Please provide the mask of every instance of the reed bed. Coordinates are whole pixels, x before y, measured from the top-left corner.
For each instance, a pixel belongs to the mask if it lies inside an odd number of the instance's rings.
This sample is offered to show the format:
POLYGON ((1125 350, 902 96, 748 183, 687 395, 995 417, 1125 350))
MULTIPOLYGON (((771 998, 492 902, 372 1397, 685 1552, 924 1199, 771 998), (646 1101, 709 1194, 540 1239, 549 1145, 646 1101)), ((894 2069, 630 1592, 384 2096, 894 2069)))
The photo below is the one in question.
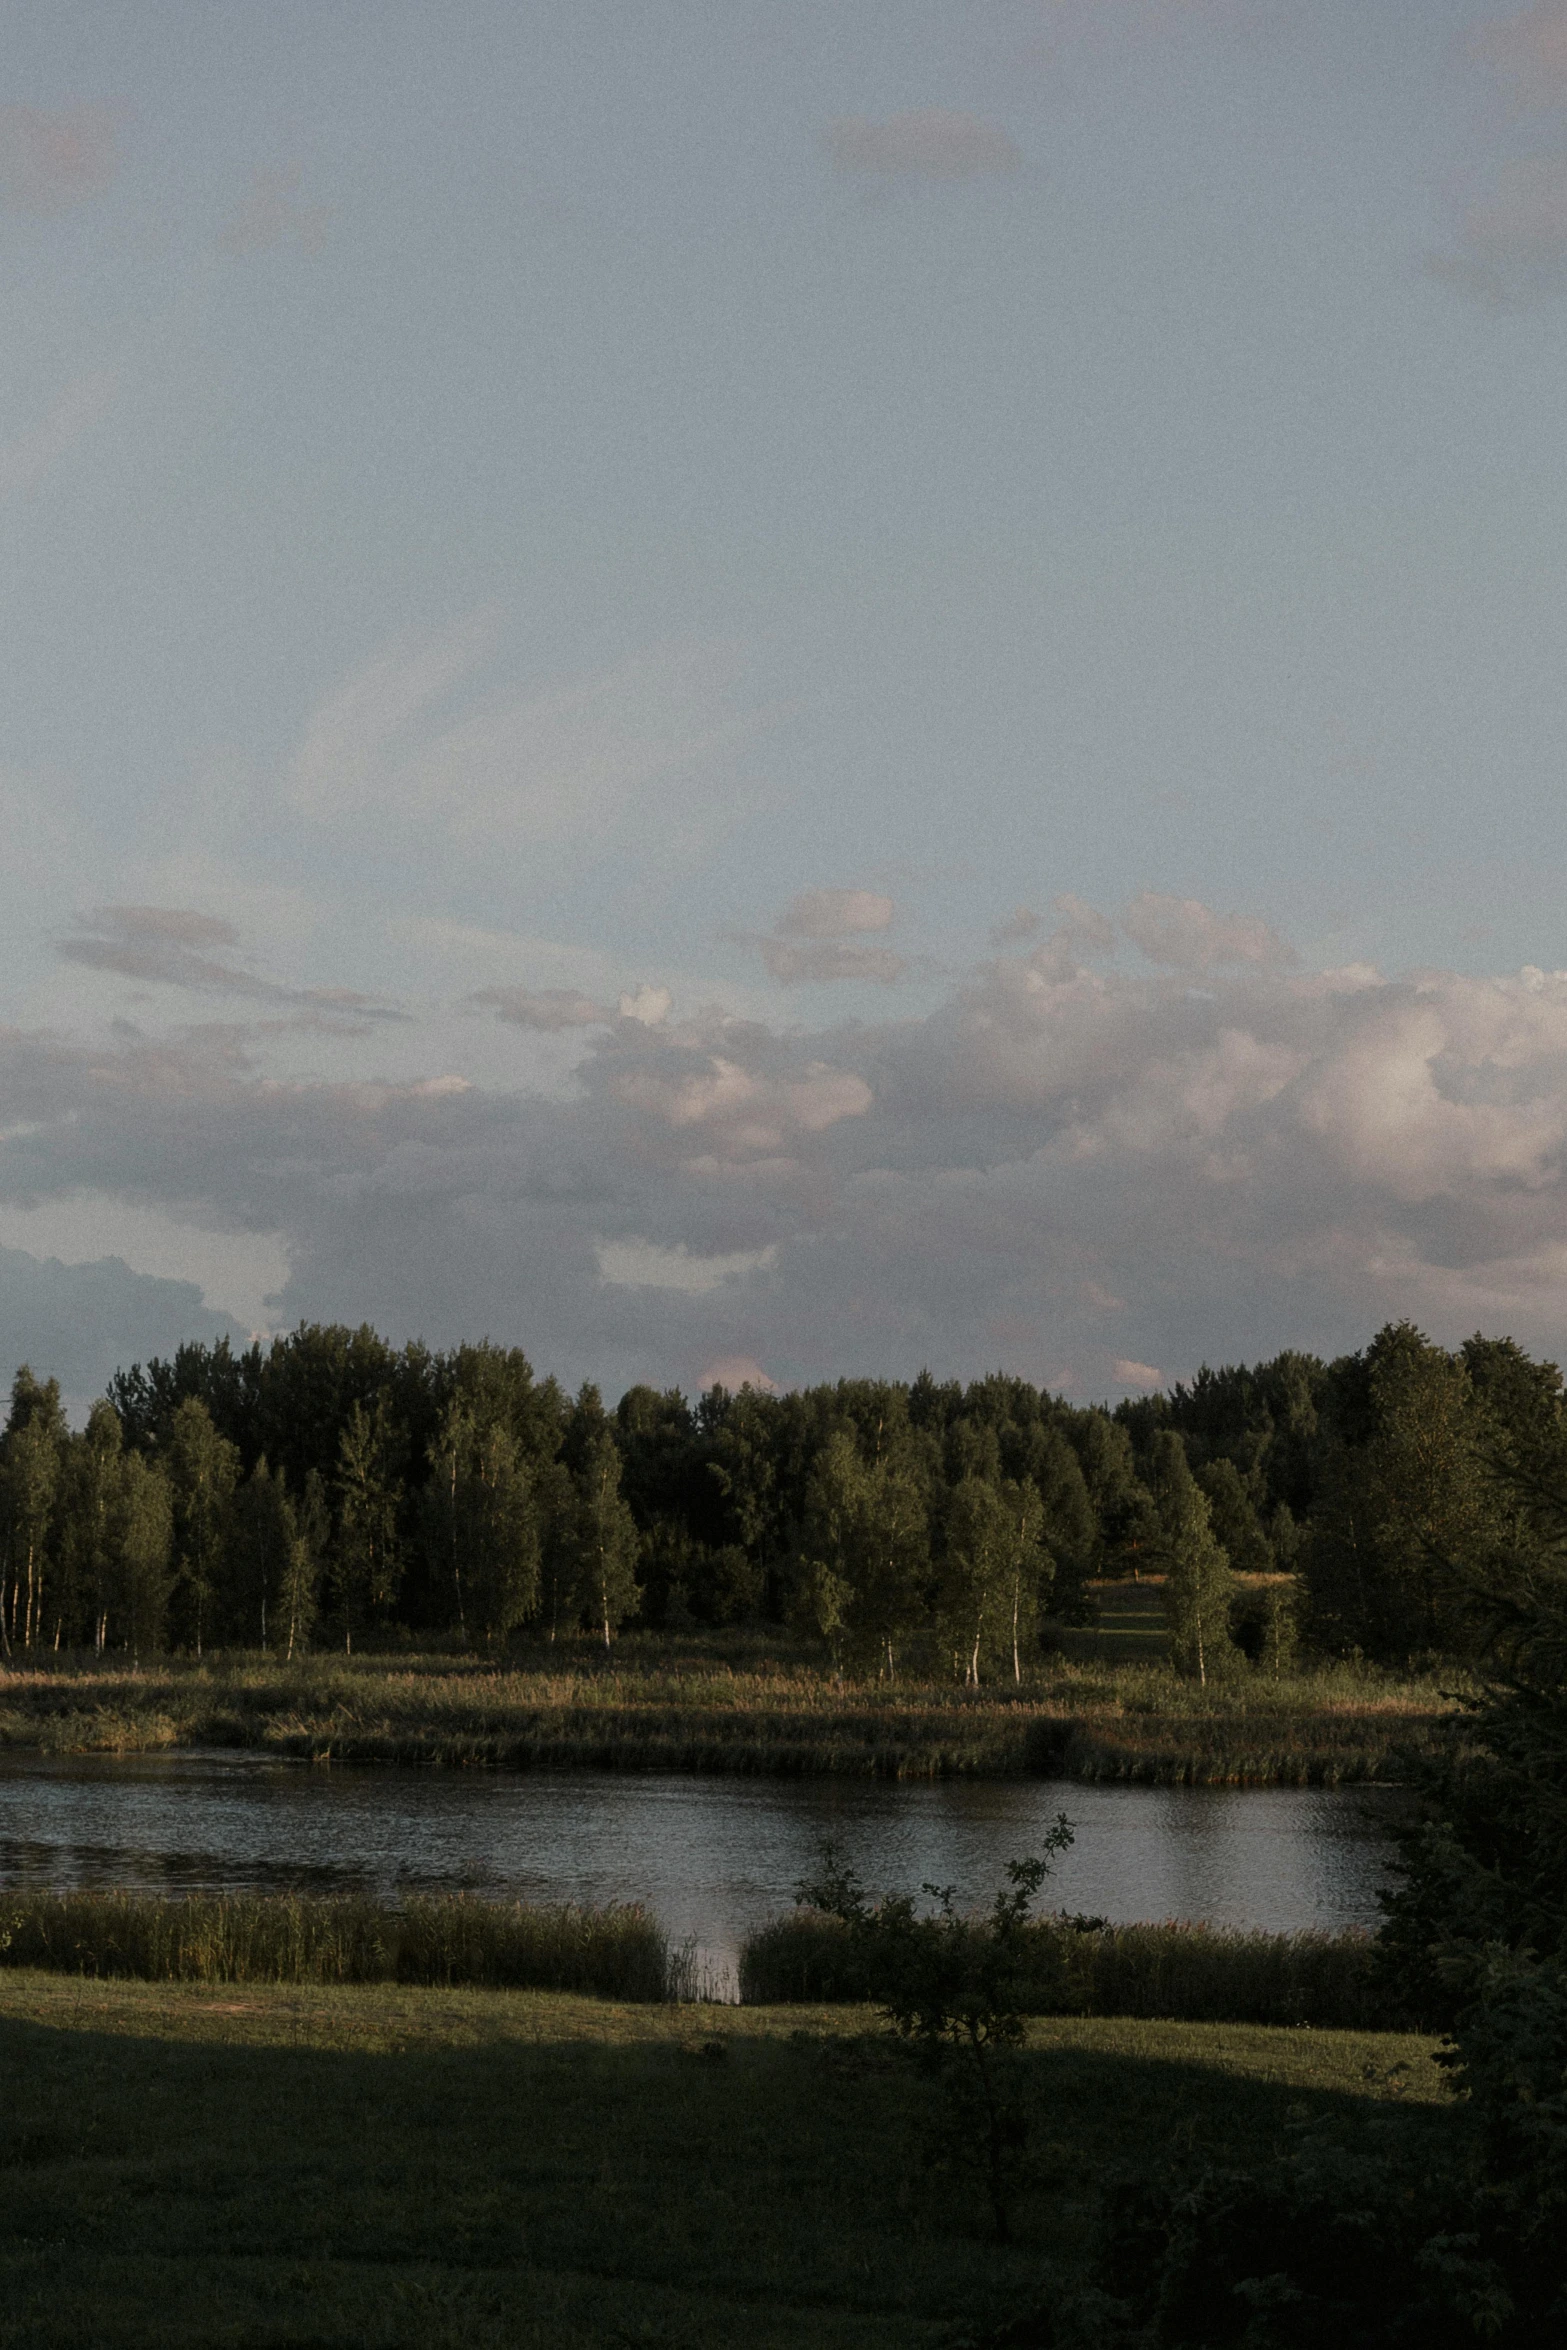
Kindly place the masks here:
POLYGON ((753 1645, 725 1658, 687 1643, 625 1642, 613 1661, 557 1650, 502 1663, 448 1656, 165 1659, 145 1667, 80 1663, 0 1673, 0 1746, 55 1752, 146 1752, 185 1747, 240 1747, 313 1761, 336 1760, 476 1769, 599 1768, 924 1779, 1059 1776, 1168 1783, 1333 1785, 1398 1777, 1406 1751, 1429 1745, 1454 1702, 1445 1687, 1359 1667, 1320 1668, 1275 1681, 1242 1666, 1205 1690, 1178 1679, 1167 1665, 1043 1660, 1023 1682, 974 1691, 922 1678, 842 1683, 818 1659, 753 1645))
MULTIPOLYGON (((1394 2029, 1404 2021, 1376 1964, 1373 1938, 1365 1934, 1235 1932, 1187 1924, 1087 1925, 1059 1917, 1037 1921, 1026 1928, 1021 2011, 1041 2015, 1117 2017, 1354 2029, 1394 2029)), ((753 1933, 742 1947, 739 1972, 741 2000, 747 2004, 876 2002, 881 1994, 873 1955, 836 1919, 803 1908, 753 1933)), ((977 1940, 988 1930, 977 1920, 971 1929, 977 1940)))
POLYGON ((152 1981, 296 1984, 386 1983, 560 1990, 633 2001, 660 2001, 680 1994, 683 1955, 671 1952, 655 1920, 634 1904, 592 1909, 485 1901, 464 1895, 418 1897, 395 1909, 366 1898, 302 1898, 290 1895, 161 1897, 124 1893, 28 1893, 0 1894, 0 1966, 152 1981))

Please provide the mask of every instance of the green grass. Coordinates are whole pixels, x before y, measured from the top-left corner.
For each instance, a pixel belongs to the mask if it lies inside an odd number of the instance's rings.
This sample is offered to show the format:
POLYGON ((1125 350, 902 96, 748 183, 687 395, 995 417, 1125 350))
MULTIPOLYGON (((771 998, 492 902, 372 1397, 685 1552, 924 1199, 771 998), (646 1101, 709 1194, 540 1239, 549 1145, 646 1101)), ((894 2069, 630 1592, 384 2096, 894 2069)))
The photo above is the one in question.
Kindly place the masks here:
POLYGON ((1088 2020, 1036 2025, 1025 2062, 1045 2172, 1007 2253, 985 2242, 978 2203, 928 2183, 909 2153, 926 2088, 856 2011, 628 2007, 544 1994, 369 1987, 211 1988, 0 1975, 0 2350, 511 2350, 664 2344, 700 2350, 924 2350, 1037 2301, 1045 2275, 1081 2272, 1098 2184, 1126 2164, 1259 2159, 1306 2116, 1334 2117, 1345 2131, 1444 2132, 1451 2124, 1429 2042, 1388 2036, 1088 2020))
POLYGON ((1361 1667, 1332 1666, 1275 1681, 1241 1663, 1205 1689, 1178 1679, 1166 1664, 1092 1655, 1040 1659, 1019 1687, 1006 1681, 971 1692, 947 1680, 836 1681, 819 1657, 780 1634, 706 1639, 627 1638, 609 1659, 585 1646, 532 1649, 504 1662, 442 1654, 342 1658, 319 1652, 290 1662, 251 1655, 159 1659, 138 1670, 121 1660, 69 1662, 0 1674, 0 1745, 61 1753, 153 1751, 188 1746, 242 1746, 292 1756, 478 1768, 597 1767, 794 1774, 999 1778, 1061 1772, 1082 1778, 1241 1784, 1334 1784, 1396 1777, 1404 1749, 1427 1742, 1453 1701, 1444 1685, 1361 1667))

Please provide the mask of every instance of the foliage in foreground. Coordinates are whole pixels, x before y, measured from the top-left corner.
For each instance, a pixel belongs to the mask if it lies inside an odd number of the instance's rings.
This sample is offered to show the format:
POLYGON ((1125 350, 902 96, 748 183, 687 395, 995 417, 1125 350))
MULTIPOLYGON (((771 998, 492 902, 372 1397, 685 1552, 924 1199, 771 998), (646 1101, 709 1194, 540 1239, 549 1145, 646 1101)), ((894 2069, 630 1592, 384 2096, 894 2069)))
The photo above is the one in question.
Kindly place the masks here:
POLYGON ((388 1983, 553 1989, 638 2001, 667 1999, 681 1986, 681 1968, 655 1921, 634 1904, 595 1909, 484 1901, 467 1895, 414 1897, 395 1910, 366 1898, 301 1898, 294 1895, 161 1897, 122 1893, 14 1893, 0 1895, 0 1966, 157 1981, 211 1983, 388 1983))
POLYGON ((1040 1854, 1012 1863, 982 1922, 958 1914, 953 1887, 924 1886, 935 1912, 921 1916, 909 1895, 889 1894, 873 1905, 835 1847, 825 1846, 817 1876, 800 1888, 801 1903, 839 1924, 889 2028, 935 2075, 944 2094, 930 2137, 943 2162, 955 2169, 972 2162, 984 2179, 998 2245, 1010 2241, 1014 2200, 1028 2156, 1032 2117, 1014 2059, 1024 2040, 1028 1976, 1025 1942, 1032 1907, 1056 1855, 1070 1847, 1074 1835, 1064 1813, 1046 1833, 1040 1854))
MULTIPOLYGON (((1309 2350, 1326 2339, 1360 2350, 1452 2350, 1484 2340, 1508 2350, 1552 2350, 1567 2336, 1567 1439, 1550 1398, 1534 1417, 1514 1415, 1512 1439, 1493 1458, 1488 1524, 1459 1521, 1452 1490, 1436 1490, 1421 1537, 1426 1605, 1462 1611, 1481 1679, 1443 1753, 1423 1771, 1423 1814, 1405 1838, 1403 1881, 1390 1899, 1379 1955, 1385 1979, 1401 1981, 1452 2024, 1446 2061, 1462 2100, 1448 2147, 1418 2167, 1312 2132, 1262 2166, 1206 2165, 1188 2179, 1144 2181, 1110 2203, 1116 2217, 1102 2266, 1103 2297, 1079 2338, 1187 2350, 1309 2350)), ((998 2340, 1061 2341, 1053 2312, 998 2340)), ((1439 1389, 1429 1400, 1438 1424, 1454 1397, 1439 1389)))

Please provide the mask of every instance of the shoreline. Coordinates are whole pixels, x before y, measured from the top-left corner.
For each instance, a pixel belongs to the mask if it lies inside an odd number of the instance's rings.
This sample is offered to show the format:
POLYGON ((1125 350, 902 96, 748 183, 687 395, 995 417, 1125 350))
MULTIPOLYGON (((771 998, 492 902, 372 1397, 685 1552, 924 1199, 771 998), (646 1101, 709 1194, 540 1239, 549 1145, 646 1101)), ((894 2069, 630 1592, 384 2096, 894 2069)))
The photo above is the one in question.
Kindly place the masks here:
POLYGON ((580 1654, 490 1660, 423 1653, 281 1660, 252 1654, 130 1662, 54 1659, 0 1670, 0 1752, 106 1757, 205 1750, 302 1761, 518 1773, 588 1769, 754 1777, 859 1777, 897 1781, 1062 1779, 1079 1783, 1216 1786, 1398 1786, 1406 1758, 1431 1750, 1458 1704, 1437 1682, 1333 1666, 1272 1681, 1248 1671, 1202 1690, 1158 1663, 1051 1659, 1020 1686, 969 1690, 927 1681, 840 1684, 816 1660, 759 1653, 757 1642, 710 1648, 643 1642, 604 1659, 580 1654))

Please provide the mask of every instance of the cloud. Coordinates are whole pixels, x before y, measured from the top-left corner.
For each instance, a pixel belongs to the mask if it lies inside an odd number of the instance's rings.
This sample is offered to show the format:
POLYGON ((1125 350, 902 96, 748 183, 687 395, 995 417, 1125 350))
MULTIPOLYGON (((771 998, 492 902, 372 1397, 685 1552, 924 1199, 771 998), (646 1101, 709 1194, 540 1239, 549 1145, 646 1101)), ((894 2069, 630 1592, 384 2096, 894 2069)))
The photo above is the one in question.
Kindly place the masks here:
POLYGON ((848 944, 854 937, 886 931, 894 920, 895 906, 891 897, 861 889, 822 889, 804 891, 777 920, 771 935, 744 940, 756 946, 771 977, 783 983, 865 980, 886 984, 896 983, 906 969, 905 959, 891 949, 848 944))
POLYGON ((1155 1367, 1132 1360, 1118 1357, 1112 1359, 1111 1368, 1115 1380, 1124 1387, 1143 1392, 1156 1391, 1164 1385, 1163 1374, 1155 1367))
POLYGON ((1473 38, 1476 50, 1530 103, 1550 105, 1567 98, 1567 0, 1544 0, 1542 4, 1480 29, 1473 38))
POLYGON ((281 169, 257 171, 239 211, 217 238, 219 249, 234 257, 242 257, 288 244, 314 256, 323 249, 331 216, 330 207, 301 205, 297 200, 303 177, 301 167, 294 163, 281 169))
POLYGON ((209 1340, 224 1336, 242 1345, 249 1334, 224 1311, 207 1308, 195 1283, 141 1276, 113 1255, 91 1263, 69 1264, 0 1245, 0 1316, 6 1335, 5 1379, 23 1361, 60 1380, 74 1419, 84 1421, 90 1400, 102 1392, 115 1369, 155 1354, 169 1355, 185 1338, 198 1335, 209 1340))
POLYGON ((656 1028, 666 1020, 672 1008, 672 996, 668 989, 645 983, 634 990, 623 993, 618 998, 617 1008, 621 1018, 635 1022, 646 1028, 656 1028))
POLYGON ((22 104, 0 105, 0 209, 39 215, 55 214, 104 191, 118 169, 115 114, 106 105, 82 104, 51 112, 22 104))
POLYGON ((1193 974, 1204 974, 1217 966, 1241 964, 1268 966, 1293 962, 1293 952, 1259 917, 1239 915, 1221 916, 1198 901, 1145 891, 1129 905, 1122 922, 1126 934, 1152 962, 1193 974))
POLYGON ((250 1330, 270 1323, 270 1301, 288 1279, 288 1250, 278 1234, 230 1229, 222 1232, 182 1223, 152 1207, 128 1205, 99 1191, 43 1201, 27 1208, 0 1204, 0 1248, 24 1251, 36 1259, 57 1259, 70 1268, 114 1261, 141 1278, 196 1286, 201 1310, 250 1330))
POLYGON ((41 423, 0 450, 0 497, 32 490, 52 467, 94 428, 112 405, 118 379, 110 371, 83 375, 69 384, 41 423))
POLYGON ((269 980, 231 962, 215 961, 208 950, 238 945, 239 933, 229 921, 189 909, 111 904, 77 918, 77 932, 57 943, 57 952, 64 960, 138 981, 288 1007, 330 1021, 364 1022, 406 1019, 407 1015, 348 989, 293 987, 269 980))
POLYGON ((701 772, 751 739, 769 714, 731 706, 740 663, 732 649, 707 643, 663 645, 629 657, 609 670, 540 692, 483 684, 501 648, 502 615, 485 607, 433 632, 404 634, 337 687, 316 710, 285 779, 284 796, 309 821, 326 826, 351 824, 369 814, 491 855, 496 843, 602 837, 629 810, 668 815, 678 795, 678 820, 688 823, 705 787, 701 772))
POLYGON ((1431 273, 1495 310, 1523 309, 1567 291, 1567 155, 1514 161, 1502 165, 1493 194, 1471 206, 1462 224, 1456 250, 1430 260, 1431 273))
POLYGON ((614 1285, 672 1290, 697 1296, 770 1267, 775 1258, 775 1247, 702 1256, 694 1254, 682 1243, 667 1248, 637 1237, 596 1243, 595 1250, 601 1280, 614 1285))
POLYGON ((833 939, 888 930, 896 912, 892 898, 862 889, 814 889, 797 896, 774 925, 777 935, 813 939, 833 939))
POLYGON ((1036 935, 1041 926, 1040 916, 1028 907, 1018 906, 998 922, 991 931, 991 945, 998 947, 1019 943, 1036 935))
POLYGON ((554 1032, 608 1024, 614 1015, 605 1007, 577 991, 562 988, 530 990, 519 987, 494 987, 474 992, 469 1001, 494 1008, 501 1019, 522 1028, 542 1032, 554 1032))
POLYGON ((905 959, 891 949, 863 947, 828 941, 801 942, 764 938, 756 944, 771 977, 785 983, 863 980, 886 984, 896 983, 906 969, 905 959))
POLYGON ((826 153, 836 173, 868 180, 950 183, 1015 172, 1022 156, 1007 132, 968 113, 934 108, 900 113, 878 123, 862 117, 840 117, 828 123, 822 135, 826 153))
MULTIPOLYGON (((1061 1374, 1092 1395, 1158 1378, 1157 1366, 1359 1344, 1382 1318, 1407 1313, 1450 1342, 1481 1326, 1557 1352, 1567 1312, 1567 973, 1381 975, 1292 968, 1233 915, 1195 923, 1176 899, 1178 959, 1126 970, 1052 942, 996 955, 922 1014, 811 1029, 706 1012, 584 1024, 569 1092, 476 1085, 437 1075, 402 1083, 284 1081, 265 1071, 241 1026, 84 1040, 38 1031, 0 1033, 0 1200, 25 1208, 92 1194, 214 1231, 276 1236, 290 1263, 277 1318, 340 1316, 439 1343, 489 1330, 569 1379, 691 1381, 721 1361, 744 1359, 788 1383, 857 1371, 1061 1374)), ((188 929, 171 948, 227 965, 232 942, 188 929)))

